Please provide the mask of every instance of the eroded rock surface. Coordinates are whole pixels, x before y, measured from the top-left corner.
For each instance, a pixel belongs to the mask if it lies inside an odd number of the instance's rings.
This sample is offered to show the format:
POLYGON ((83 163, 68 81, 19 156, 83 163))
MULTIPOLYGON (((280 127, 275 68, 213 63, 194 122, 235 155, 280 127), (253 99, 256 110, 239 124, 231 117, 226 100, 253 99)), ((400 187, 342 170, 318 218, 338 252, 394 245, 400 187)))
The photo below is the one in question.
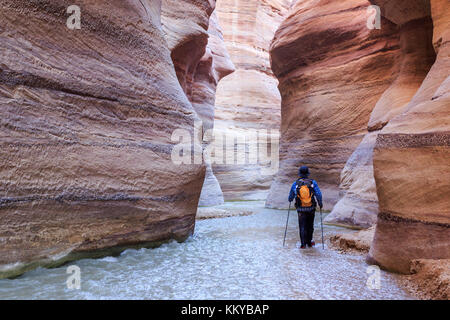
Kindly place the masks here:
MULTIPOLYGON (((203 130, 199 130, 199 134, 214 127, 216 89, 220 80, 234 71, 234 66, 226 49, 221 28, 214 10, 216 4, 214 0, 193 1, 163 0, 163 29, 166 35, 179 80, 187 96, 200 118, 203 130), (188 12, 189 19, 185 19, 188 12)), ((223 194, 219 183, 212 170, 211 165, 207 163, 207 169, 199 205, 204 206, 220 205, 224 202, 223 194)), ((202 137, 196 137, 200 142, 202 137)))
POLYGON ((406 287, 414 294, 423 299, 444 300, 450 300, 450 259, 438 259, 434 260, 430 259, 420 259, 411 261, 410 271, 412 275, 408 276, 405 283, 406 287))
POLYGON ((449 2, 438 0, 394 1, 375 0, 371 1, 298 1, 276 34, 271 51, 273 70, 279 79, 282 96, 282 125, 281 170, 272 186, 268 201, 269 206, 286 207, 286 195, 300 165, 308 164, 325 193, 325 206, 331 208, 338 198, 339 172, 341 177, 341 200, 327 219, 329 221, 366 227, 377 223, 374 241, 369 254, 369 262, 376 263, 389 270, 408 273, 411 259, 441 259, 450 257, 449 223, 450 219, 450 170, 448 165, 450 116, 449 2), (366 27, 367 17, 364 12, 369 4, 379 5, 383 14, 381 30, 370 30, 366 27))
MULTIPOLYGON (((282 97, 282 113, 280 159, 280 171, 272 184, 267 202, 268 207, 287 208, 287 196, 292 182, 297 178, 298 168, 302 165, 309 165, 313 178, 317 180, 324 194, 324 208, 331 210, 338 200, 341 172, 349 158, 361 142, 367 132, 367 124, 374 106, 395 78, 397 71, 396 60, 400 47, 396 25, 384 18, 381 30, 370 30, 367 26, 369 1, 359 0, 332 1, 297 1, 276 33, 271 49, 272 68, 280 83, 279 87, 282 97)), ((371 149, 369 136, 348 165, 351 166, 361 160, 363 165, 357 170, 364 176, 371 175, 370 170, 365 164, 370 163, 370 156, 365 153, 371 149)), ((349 168, 343 175, 343 184, 351 185, 353 179, 349 168)), ((371 204, 374 200, 372 194, 365 199, 371 204)), ((367 186, 368 191, 374 187, 367 186)))
MULTIPOLYGON (((222 80, 218 86, 216 103, 215 126, 216 132, 228 132, 237 137, 248 137, 247 129, 273 130, 273 132, 268 131, 265 135, 270 144, 271 138, 270 134, 277 136, 280 123, 280 96, 277 86, 277 81, 271 70, 269 56, 269 49, 270 43, 279 24, 291 1, 287 0, 222 0, 217 2, 217 11, 220 23, 224 31, 224 36, 226 47, 236 68, 235 72, 222 80)), ((226 163, 213 165, 213 170, 219 181, 226 200, 265 200, 275 172, 267 172, 262 167, 267 167, 261 161, 255 164, 248 164, 242 165, 226 163)), ((238 155, 232 154, 231 158, 237 159, 238 155)), ((249 157, 249 149, 244 157, 249 157)))
POLYGON ((188 98, 192 101, 192 93, 199 62, 205 54, 209 38, 208 32, 210 17, 214 10, 215 6, 215 0, 162 0, 162 26, 167 42, 179 81, 188 98))
MULTIPOLYGON (((198 65, 194 79, 191 102, 202 120, 203 130, 213 129, 214 125, 216 90, 218 84, 221 79, 233 72, 235 69, 224 43, 223 34, 218 22, 216 12, 213 12, 210 21, 208 31, 209 36, 208 45, 205 53, 198 65)), ((218 205, 224 203, 224 196, 220 185, 214 174, 210 163, 207 163, 207 169, 205 179, 200 198, 199 205, 204 206, 209 206, 218 205)))
POLYGON ((374 237, 375 227, 371 227, 371 228, 351 233, 345 233, 336 235, 331 237, 330 240, 331 246, 343 252, 351 252, 368 253, 372 242, 374 237))
MULTIPOLYGON (((404 112, 391 120, 379 134, 375 147, 373 165, 379 203, 379 211, 374 242, 369 253, 369 261, 398 272, 408 273, 411 259, 448 259, 450 255, 450 170, 448 159, 450 159, 450 42, 450 5, 449 1, 431 0, 431 16, 433 20, 433 46, 436 53, 436 61, 417 92, 406 107, 404 112)), ((402 23, 406 23, 416 16, 409 11, 408 2, 404 2, 401 18, 402 23)), ((385 11, 386 17, 393 20, 389 15, 389 11, 385 11)))
POLYGON ((433 25, 429 15, 398 26, 398 36, 400 40, 400 48, 396 61, 397 73, 391 85, 383 94, 373 109, 368 125, 369 132, 347 162, 341 174, 341 182, 340 189, 343 196, 333 208, 331 214, 327 216, 326 222, 344 224, 366 228, 375 224, 378 212, 378 201, 373 170, 373 149, 380 130, 393 118, 403 112, 411 99, 419 88, 435 60, 435 54, 432 44, 432 35, 433 25))
MULTIPOLYGON (((219 24, 216 12, 215 10, 210 18, 208 32, 208 44, 205 53, 198 63, 193 80, 191 99, 190 99, 195 109, 201 118, 204 130, 212 129, 214 125, 216 90, 219 83, 223 78, 234 72, 235 68, 227 51, 224 40, 222 30, 219 24)), ((186 55, 190 54, 187 51, 186 55)))
POLYGON ((213 172, 210 163, 206 167, 206 171, 205 178, 201 193, 199 202, 199 206, 211 206, 220 205, 224 203, 224 197, 219 183, 216 177, 213 172))
POLYGON ((0 38, 0 63, 1 147, 0 186, 0 276, 11 276, 38 265, 52 265, 87 255, 100 256, 135 246, 151 246, 170 239, 183 240, 193 232, 198 201, 205 174, 205 165, 177 166, 171 161, 171 134, 176 129, 183 129, 192 133, 194 122, 200 119, 188 98, 193 100, 198 73, 193 68, 206 53, 208 21, 213 9, 213 1, 184 1, 185 5, 172 6, 163 0, 164 13, 171 22, 164 25, 177 29, 173 33, 161 31, 161 1, 113 0, 106 5, 90 1, 78 1, 81 11, 81 30, 68 30, 66 9, 74 3, 67 1, 13 1, 1 0, 0 5, 1 31, 0 38), (189 47, 190 56, 181 56, 185 46, 189 47))

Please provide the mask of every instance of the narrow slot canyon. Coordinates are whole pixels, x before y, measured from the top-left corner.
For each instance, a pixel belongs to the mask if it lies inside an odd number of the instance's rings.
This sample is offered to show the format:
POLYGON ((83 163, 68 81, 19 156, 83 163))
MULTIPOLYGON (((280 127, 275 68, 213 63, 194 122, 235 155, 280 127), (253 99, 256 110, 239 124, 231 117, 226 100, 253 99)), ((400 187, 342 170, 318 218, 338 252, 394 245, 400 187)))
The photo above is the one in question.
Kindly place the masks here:
POLYGON ((446 0, 111 0, 107 5, 87 0, 79 0, 75 7, 67 0, 0 0, 0 155, 0 299, 205 299, 306 300, 450 299, 450 2, 446 0), (313 184, 319 185, 324 203, 315 193, 314 246, 305 250, 295 207, 287 198, 302 166, 308 166, 313 184), (81 269, 81 289, 71 290, 66 282, 69 265, 81 269), (371 270, 381 276, 381 284, 374 287, 368 282, 371 270))

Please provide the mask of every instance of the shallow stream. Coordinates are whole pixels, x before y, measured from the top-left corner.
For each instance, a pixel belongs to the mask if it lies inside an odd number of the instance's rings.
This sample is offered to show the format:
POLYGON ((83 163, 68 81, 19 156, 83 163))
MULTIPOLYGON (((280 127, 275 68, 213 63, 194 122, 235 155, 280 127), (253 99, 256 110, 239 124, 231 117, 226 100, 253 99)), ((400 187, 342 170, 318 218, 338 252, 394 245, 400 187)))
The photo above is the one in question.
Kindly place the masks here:
MULTIPOLYGON (((18 278, 0 280, 0 299, 411 299, 409 295, 397 286, 396 275, 381 271, 380 289, 370 289, 366 284, 370 275, 363 255, 341 254, 326 247, 323 251, 320 242, 320 220, 317 214, 315 239, 318 244, 316 248, 299 250, 298 222, 295 214, 291 213, 286 244, 283 248, 283 240, 287 211, 265 209, 262 202, 236 202, 221 207, 250 207, 256 211, 255 215, 198 221, 194 235, 184 243, 171 242, 154 249, 127 250, 119 256, 100 259, 83 259, 55 269, 39 269, 29 272, 18 278), (65 272, 69 265, 78 265, 81 271, 81 290, 67 289, 66 281, 69 275, 65 272)), ((338 227, 324 226, 325 237, 344 230, 338 227)))

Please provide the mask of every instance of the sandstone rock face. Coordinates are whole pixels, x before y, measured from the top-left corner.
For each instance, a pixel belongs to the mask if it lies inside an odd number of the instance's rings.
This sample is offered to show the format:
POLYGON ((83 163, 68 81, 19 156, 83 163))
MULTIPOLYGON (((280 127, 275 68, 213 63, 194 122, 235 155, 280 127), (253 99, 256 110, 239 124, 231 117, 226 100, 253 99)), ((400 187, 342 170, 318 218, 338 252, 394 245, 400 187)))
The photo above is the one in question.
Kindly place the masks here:
POLYGON ((325 218, 324 222, 341 225, 347 225, 367 228, 375 224, 378 211, 378 200, 376 194, 375 182, 373 176, 373 167, 372 163, 373 155, 373 149, 376 141, 377 133, 371 132, 365 136, 363 140, 348 160, 341 174, 341 191, 344 195, 337 203, 329 215, 325 218))
POLYGON ((179 81, 189 99, 192 100, 192 93, 197 67, 202 57, 204 56, 208 42, 208 30, 210 17, 215 7, 215 0, 162 0, 162 21, 163 29, 179 81))
POLYGON ((412 275, 408 277, 408 282, 407 287, 421 299, 446 300, 450 300, 450 259, 420 259, 411 261, 410 272, 411 270, 412 275))
POLYGON ((338 198, 338 176, 341 172, 341 198, 326 221, 367 227, 377 222, 375 237, 369 255, 369 261, 398 272, 409 272, 410 260, 448 258, 450 254, 449 219, 450 197, 449 140, 450 116, 449 41, 450 33, 449 2, 438 0, 391 1, 373 0, 369 1, 298 1, 277 32, 271 51, 273 70, 279 79, 282 96, 282 122, 281 171, 272 185, 267 206, 284 207, 289 186, 295 178, 298 166, 304 164, 309 165, 325 194, 325 207, 331 208, 338 198), (369 4, 379 5, 383 14, 381 31, 366 29, 367 15, 363 14, 369 4))
MULTIPOLYGON (((170 47, 178 78, 187 96, 200 118, 204 130, 212 129, 214 125, 214 111, 216 88, 221 79, 234 71, 234 67, 225 47, 222 31, 218 23, 217 16, 213 11, 215 7, 215 1, 207 0, 195 1, 163 0, 163 27, 170 47), (190 14, 186 21, 186 12, 190 14)), ((207 168, 199 205, 204 206, 220 205, 224 202, 222 191, 217 179, 212 171, 211 165, 207 163, 207 168)), ((200 142, 202 137, 198 137, 200 142)))
MULTIPOLYGON (((175 129, 183 129, 193 133, 193 123, 200 120, 188 98, 194 97, 199 85, 192 79, 200 77, 193 68, 206 52, 208 22, 214 6, 208 1, 186 1, 181 13, 167 10, 167 2, 162 3, 167 19, 176 19, 176 14, 182 14, 183 22, 177 26, 182 36, 161 30, 161 1, 112 0, 107 5, 85 0, 78 1, 81 11, 81 30, 71 30, 66 27, 67 9, 72 3, 68 1, 41 1, 1 0, 0 67, 1 142, 0 191, 0 277, 16 275, 37 265, 53 265, 88 255, 101 256, 133 246, 151 246, 170 239, 183 240, 193 232, 198 201, 205 174, 205 165, 177 166, 171 161, 171 135, 175 129), (192 56, 182 56, 183 46, 188 46, 192 56)), ((200 72, 207 76, 217 71, 200 72)))
POLYGON ((220 205, 224 203, 224 198, 222 190, 218 181, 212 170, 210 163, 206 167, 206 171, 205 178, 201 193, 199 202, 198 206, 213 206, 220 205))
POLYGON ((212 129, 214 124, 216 89, 220 80, 236 70, 225 46, 222 30, 219 24, 216 12, 213 12, 210 18, 208 32, 208 43, 205 53, 198 64, 196 70, 192 89, 191 100, 192 104, 202 120, 204 130, 212 129))
MULTIPOLYGON (((235 69, 230 57, 225 46, 222 31, 219 25, 215 11, 211 16, 208 30, 209 38, 208 45, 205 53, 198 65, 195 74, 191 101, 195 109, 201 118, 204 130, 213 129, 214 125, 215 105, 216 89, 219 82, 222 78, 232 73, 235 69)), ((211 164, 208 163, 204 182, 199 202, 199 206, 210 206, 224 204, 224 199, 223 194, 219 183, 212 170, 211 164)))
MULTIPOLYGON (((431 0, 431 16, 433 20, 433 44, 436 55, 436 61, 417 92, 406 107, 404 112, 391 120, 380 132, 375 146, 373 165, 379 203, 379 211, 375 236, 369 255, 369 262, 381 264, 384 268, 408 274, 411 259, 448 259, 450 255, 450 169, 448 163, 450 156, 450 73, 450 5, 449 1, 431 0)), ((401 14, 391 17, 388 11, 384 11, 387 19, 398 19, 405 24, 416 17, 415 10, 411 13, 406 1, 401 14)), ((385 2, 373 1, 381 6, 385 2)))
MULTIPOLYGON (((222 80, 217 89, 215 117, 215 131, 221 134, 231 133, 231 135, 244 137, 249 134, 245 130, 251 129, 274 130, 266 133, 260 132, 270 142, 272 135, 277 136, 280 123, 280 96, 277 86, 277 81, 270 68, 269 53, 269 45, 279 24, 291 1, 287 0, 222 0, 217 2, 217 11, 220 23, 224 31, 224 37, 227 49, 236 68, 235 72, 222 80)), ((213 171, 219 181, 226 200, 265 200, 273 177, 273 173, 265 173, 264 163, 259 163, 240 165, 227 163, 213 165, 213 171)), ((247 149, 246 158, 250 157, 247 149)), ((231 157, 238 158, 234 153, 231 157)), ((235 152, 232 147, 230 153, 235 152)))
POLYGON ((371 227, 371 228, 359 231, 355 233, 354 232, 348 233, 338 234, 330 238, 330 243, 332 247, 342 252, 352 252, 367 253, 369 250, 374 237, 375 227, 371 227))
MULTIPOLYGON (((338 200, 341 172, 347 163, 347 167, 342 174, 342 187, 348 186, 348 198, 339 206, 345 208, 351 204, 353 195, 362 186, 362 193, 368 193, 358 207, 369 207, 354 210, 376 211, 376 199, 373 194, 374 187, 354 178, 353 167, 358 164, 357 174, 364 178, 372 175, 370 166, 373 135, 363 139, 367 132, 367 126, 372 110, 381 96, 388 88, 398 73, 396 61, 399 54, 400 42, 395 24, 383 18, 381 30, 372 30, 367 27, 369 1, 360 0, 332 1, 297 1, 276 33, 271 49, 272 68, 280 83, 279 87, 282 98, 282 113, 280 159, 280 170, 271 186, 266 206, 284 208, 288 206, 287 197, 291 185, 297 177, 298 169, 301 165, 309 166, 312 173, 311 177, 317 180, 323 192, 325 209, 332 209, 338 200), (348 160, 362 140, 363 141, 358 151, 348 160), (349 188, 355 183, 355 190, 349 188)), ((352 220, 355 213, 347 212, 343 220, 352 220)))
POLYGON ((281 170, 272 186, 268 201, 269 206, 284 207, 289 186, 295 178, 298 166, 304 163, 312 168, 313 175, 323 187, 327 206, 331 208, 338 198, 338 177, 341 172, 341 200, 326 220, 334 222, 367 227, 378 222, 368 261, 397 272, 409 272, 410 261, 414 259, 444 259, 450 256, 449 224, 450 220, 450 170, 448 165, 450 116, 449 2, 438 0, 393 1, 373 0, 369 1, 298 1, 277 32, 271 51, 273 70, 279 79, 282 96, 282 123, 281 170), (367 16, 362 13, 369 4, 379 5, 383 14, 381 31, 366 28, 367 16))
POLYGON ((398 27, 398 31, 400 42, 400 48, 396 63, 398 72, 390 87, 385 91, 373 109, 368 126, 369 132, 349 159, 341 174, 341 192, 343 196, 335 206, 325 221, 337 224, 344 224, 366 228, 376 223, 378 208, 378 202, 372 164, 373 150, 379 132, 389 121, 403 111, 420 86, 435 60, 435 54, 432 44, 432 31, 433 27, 431 19, 427 16, 410 22, 398 27))

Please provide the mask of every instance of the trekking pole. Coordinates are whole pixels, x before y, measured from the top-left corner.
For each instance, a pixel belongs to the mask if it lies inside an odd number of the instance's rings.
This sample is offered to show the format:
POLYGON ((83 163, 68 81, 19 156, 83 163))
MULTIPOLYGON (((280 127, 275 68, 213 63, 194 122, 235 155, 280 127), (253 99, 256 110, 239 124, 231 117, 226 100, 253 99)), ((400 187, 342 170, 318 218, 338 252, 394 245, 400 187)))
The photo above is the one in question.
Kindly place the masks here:
POLYGON ((291 201, 289 204, 289 208, 288 213, 286 225, 284 236, 283 244, 283 248, 285 246, 285 242, 287 231, 288 224, 290 212, 291 205, 291 201))
POLYGON ((322 245, 324 251, 324 241, 323 228, 322 213, 322 208, 320 208, 320 213, 321 223, 322 239, 322 245))

